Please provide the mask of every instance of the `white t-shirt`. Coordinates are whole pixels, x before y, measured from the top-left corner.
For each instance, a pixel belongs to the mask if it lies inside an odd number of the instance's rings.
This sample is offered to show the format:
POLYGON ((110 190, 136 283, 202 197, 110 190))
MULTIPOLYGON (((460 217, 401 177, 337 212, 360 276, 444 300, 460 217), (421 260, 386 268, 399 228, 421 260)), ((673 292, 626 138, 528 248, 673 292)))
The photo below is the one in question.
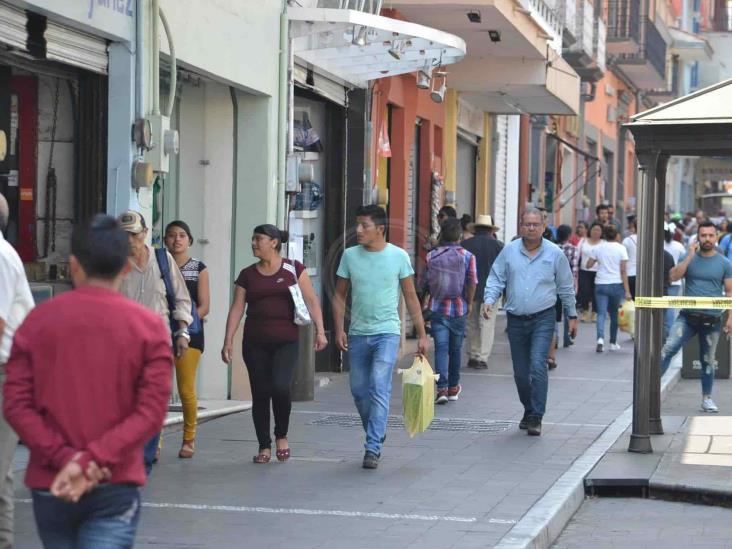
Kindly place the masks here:
MULTIPOLYGON (((674 260, 674 265, 677 265, 681 256, 685 255, 685 247, 681 243, 673 239, 669 242, 664 242, 664 250, 668 252, 672 256, 674 260)), ((679 286, 682 284, 682 280, 680 279, 670 283, 674 286, 679 286)))
POLYGON ((628 253, 625 247, 621 244, 617 242, 603 241, 591 251, 591 257, 597 261, 598 267, 595 284, 615 284, 622 283, 621 270, 621 261, 628 261, 628 253))
POLYGON ((16 251, 4 238, 0 231, 0 317, 4 320, 5 326, 0 343, 0 365, 5 364, 9 358, 14 334, 34 305, 33 297, 28 284, 22 262, 16 251))
POLYGON ((587 271, 597 272, 598 268, 596 264, 591 268, 587 268, 587 263, 591 256, 591 252, 604 241, 601 240, 596 244, 593 245, 588 238, 583 238, 578 246, 580 254, 580 269, 587 271))
POLYGON ((626 266, 627 270, 627 274, 629 277, 636 276, 636 267, 637 245, 637 234, 632 234, 625 238, 622 243, 625 247, 628 253, 628 262, 626 266))

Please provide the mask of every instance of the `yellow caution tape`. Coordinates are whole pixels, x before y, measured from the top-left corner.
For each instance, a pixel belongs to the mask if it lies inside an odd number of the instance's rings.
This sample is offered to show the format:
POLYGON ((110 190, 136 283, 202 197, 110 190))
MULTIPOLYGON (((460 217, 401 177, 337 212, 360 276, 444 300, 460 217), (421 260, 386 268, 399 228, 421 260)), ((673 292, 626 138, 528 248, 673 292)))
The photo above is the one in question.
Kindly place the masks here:
POLYGON ((634 303, 636 308, 668 308, 701 309, 732 309, 732 298, 726 297, 674 297, 670 296, 660 297, 640 297, 636 296, 634 303))

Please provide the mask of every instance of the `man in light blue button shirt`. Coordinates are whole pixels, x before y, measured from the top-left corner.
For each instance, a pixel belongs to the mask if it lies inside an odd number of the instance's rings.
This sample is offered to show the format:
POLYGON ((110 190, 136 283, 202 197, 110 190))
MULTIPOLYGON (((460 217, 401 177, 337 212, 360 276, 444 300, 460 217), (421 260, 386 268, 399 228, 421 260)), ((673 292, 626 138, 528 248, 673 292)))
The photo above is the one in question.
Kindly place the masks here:
POLYGON ((555 305, 558 296, 561 300, 569 323, 570 334, 574 337, 577 331, 574 280, 569 262, 560 248, 548 240, 541 238, 546 226, 542 211, 530 207, 521 214, 521 238, 505 246, 493 264, 484 293, 483 315, 488 319, 493 313, 493 305, 505 290, 508 334, 512 357, 515 381, 520 399, 525 411, 519 427, 527 430, 529 435, 537 436, 541 434, 541 422, 545 411, 548 388, 548 378, 546 362, 555 327, 555 305))

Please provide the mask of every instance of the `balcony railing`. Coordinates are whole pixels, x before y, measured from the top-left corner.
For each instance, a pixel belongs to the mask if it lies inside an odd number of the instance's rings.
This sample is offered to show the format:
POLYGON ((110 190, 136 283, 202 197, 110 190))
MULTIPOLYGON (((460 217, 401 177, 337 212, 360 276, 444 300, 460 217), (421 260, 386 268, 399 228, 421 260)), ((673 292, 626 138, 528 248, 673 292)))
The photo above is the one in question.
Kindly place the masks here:
POLYGON ((640 12, 641 0, 608 0, 607 40, 608 44, 608 50, 614 53, 635 53, 634 49, 640 42, 640 12), (619 45, 613 48, 613 42, 619 45), (629 44, 625 48, 623 44, 629 44))
POLYGON ((561 16, 564 26, 564 31, 572 36, 572 42, 576 40, 578 32, 577 19, 577 0, 564 0, 560 5, 561 16))
POLYGON ((559 11, 555 6, 555 0, 518 0, 520 6, 530 13, 533 18, 545 31, 552 39, 550 43, 551 47, 561 53, 563 23, 560 16, 559 11))
POLYGON ((649 89, 655 89, 665 85, 667 45, 654 22, 644 17, 641 23, 643 31, 642 36, 638 43, 639 45, 638 53, 626 53, 614 55, 614 62, 621 66, 632 67, 639 67, 644 65, 648 68, 641 71, 634 70, 631 79, 636 80, 639 87, 649 89))
POLYGON ((644 54, 651 64, 658 72, 661 76, 665 76, 666 62, 666 54, 667 46, 660 32, 652 21, 646 19, 644 24, 645 26, 645 39, 641 49, 641 54, 644 54))
POLYGON ((301 0, 298 2, 304 7, 312 7, 336 9, 350 9, 378 15, 381 9, 384 0, 307 0, 304 2, 301 0))

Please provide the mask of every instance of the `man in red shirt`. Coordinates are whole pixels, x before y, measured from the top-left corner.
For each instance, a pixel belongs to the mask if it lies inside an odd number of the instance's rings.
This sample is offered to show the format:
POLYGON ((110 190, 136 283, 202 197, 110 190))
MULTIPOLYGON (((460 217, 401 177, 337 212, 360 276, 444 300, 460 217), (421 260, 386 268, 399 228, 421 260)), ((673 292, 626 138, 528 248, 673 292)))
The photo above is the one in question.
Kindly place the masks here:
POLYGON ((76 229, 72 237, 70 268, 75 289, 36 307, 16 332, 10 357, 7 363, 2 413, 31 451, 24 482, 32 490, 34 511, 39 535, 45 547, 132 547, 140 511, 139 487, 145 484, 146 477, 143 465, 143 444, 162 426, 171 389, 172 357, 168 332, 159 316, 123 296, 116 291, 129 267, 129 239, 114 218, 100 214, 86 227, 76 229))

